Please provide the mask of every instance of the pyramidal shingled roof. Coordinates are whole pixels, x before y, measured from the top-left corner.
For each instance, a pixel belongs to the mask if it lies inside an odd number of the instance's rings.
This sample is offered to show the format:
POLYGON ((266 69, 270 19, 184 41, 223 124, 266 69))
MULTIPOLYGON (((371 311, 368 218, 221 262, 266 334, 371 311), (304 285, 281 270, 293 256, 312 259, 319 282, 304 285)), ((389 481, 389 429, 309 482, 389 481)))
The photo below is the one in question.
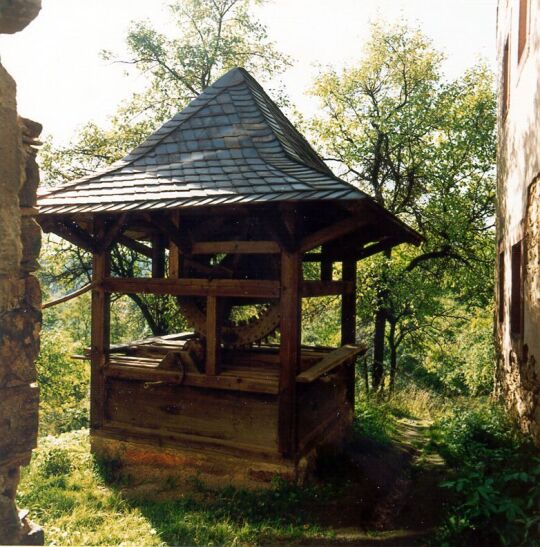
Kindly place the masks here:
POLYGON ((41 214, 145 210, 255 202, 302 201, 366 199, 367 195, 336 177, 250 74, 242 68, 234 68, 219 79, 127 156, 104 170, 73 182, 47 190, 38 201, 41 214))

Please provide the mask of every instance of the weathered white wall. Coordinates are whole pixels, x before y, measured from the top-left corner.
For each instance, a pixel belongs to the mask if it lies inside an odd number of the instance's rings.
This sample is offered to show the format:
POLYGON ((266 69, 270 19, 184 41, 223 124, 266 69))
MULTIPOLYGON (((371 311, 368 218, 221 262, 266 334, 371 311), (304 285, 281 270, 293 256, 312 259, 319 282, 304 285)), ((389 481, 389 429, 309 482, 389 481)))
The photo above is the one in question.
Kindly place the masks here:
POLYGON ((523 429, 532 433, 537 443, 540 444, 540 268, 539 264, 540 224, 540 0, 529 0, 528 38, 524 53, 518 63, 519 0, 500 0, 498 8, 497 42, 499 65, 499 90, 502 85, 503 48, 509 37, 510 83, 510 98, 507 116, 502 116, 502 93, 499 93, 498 211, 498 251, 504 251, 505 257, 504 311, 503 322, 496 325, 499 348, 498 378, 501 390, 509 406, 519 417, 523 429), (510 250, 512 245, 523 239, 523 275, 524 322, 523 337, 511 337, 509 325, 511 274, 510 250))

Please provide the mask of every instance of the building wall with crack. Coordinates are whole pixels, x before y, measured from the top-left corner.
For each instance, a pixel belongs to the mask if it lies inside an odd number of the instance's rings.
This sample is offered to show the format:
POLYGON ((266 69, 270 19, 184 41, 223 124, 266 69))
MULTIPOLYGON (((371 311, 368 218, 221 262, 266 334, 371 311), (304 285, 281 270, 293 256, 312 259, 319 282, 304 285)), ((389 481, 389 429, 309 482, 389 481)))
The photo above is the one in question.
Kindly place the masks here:
POLYGON ((497 28, 497 41, 499 69, 499 139, 497 187, 497 267, 496 286, 497 316, 495 324, 497 351, 497 387, 508 407, 517 417, 523 430, 531 434, 536 443, 540 445, 540 128, 540 0, 499 0, 497 28))
MULTIPOLYGON (((14 502, 20 475, 20 467, 29 464, 32 450, 36 445, 38 429, 38 392, 34 362, 39 352, 39 338, 41 323, 41 294, 38 279, 32 274, 37 270, 41 239, 41 232, 34 218, 39 173, 35 158, 37 139, 41 131, 41 125, 18 116, 16 102, 16 84, 0 63, 0 372, 0 544, 42 544, 43 532, 20 514, 14 502)), ((37 16, 41 6, 41 0, 0 0, 0 33, 10 34, 21 30, 37 16)))

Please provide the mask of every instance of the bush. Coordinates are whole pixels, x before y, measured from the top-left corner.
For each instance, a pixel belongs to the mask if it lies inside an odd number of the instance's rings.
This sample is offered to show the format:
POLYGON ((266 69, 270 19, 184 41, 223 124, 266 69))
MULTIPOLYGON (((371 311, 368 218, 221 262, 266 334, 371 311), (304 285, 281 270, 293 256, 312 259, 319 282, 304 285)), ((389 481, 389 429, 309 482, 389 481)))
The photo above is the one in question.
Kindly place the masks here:
POLYGON ((66 334, 55 330, 49 331, 43 330, 41 340, 41 350, 36 365, 38 373, 38 384, 40 388, 40 431, 41 435, 62 433, 88 426, 89 417, 89 368, 85 362, 71 358, 77 349, 75 345, 66 334))
POLYGON ((540 458, 528 440, 518 432, 501 408, 491 406, 467 411, 460 409, 448 418, 441 420, 434 429, 434 440, 445 459, 454 470, 453 477, 441 484, 453 493, 455 498, 440 534, 440 539, 444 544, 497 545, 537 545, 540 538, 540 458))
POLYGON ((52 448, 41 455, 37 464, 38 469, 41 475, 46 478, 57 477, 69 474, 72 468, 70 456, 67 450, 59 448, 52 448))

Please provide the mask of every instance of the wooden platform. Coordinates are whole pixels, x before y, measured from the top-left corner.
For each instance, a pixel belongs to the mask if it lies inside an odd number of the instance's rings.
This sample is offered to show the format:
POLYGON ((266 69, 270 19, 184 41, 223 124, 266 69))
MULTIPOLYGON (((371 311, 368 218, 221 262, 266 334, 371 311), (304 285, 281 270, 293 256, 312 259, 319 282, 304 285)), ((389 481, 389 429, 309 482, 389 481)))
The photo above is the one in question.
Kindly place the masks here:
MULTIPOLYGON (((204 373, 189 356, 184 356, 186 342, 194 336, 190 332, 165 336, 149 338, 125 344, 112 346, 104 372, 106 377, 136 380, 147 382, 162 382, 167 384, 193 386, 258 393, 279 394, 279 346, 261 346, 247 350, 223 351, 220 375, 209 375, 204 373), (172 354, 180 355, 176 366, 163 366, 164 358, 172 354)), ((298 382, 309 383, 366 350, 362 347, 349 345, 338 349, 319 347, 303 347, 301 355, 301 371, 296 378, 298 382)))

